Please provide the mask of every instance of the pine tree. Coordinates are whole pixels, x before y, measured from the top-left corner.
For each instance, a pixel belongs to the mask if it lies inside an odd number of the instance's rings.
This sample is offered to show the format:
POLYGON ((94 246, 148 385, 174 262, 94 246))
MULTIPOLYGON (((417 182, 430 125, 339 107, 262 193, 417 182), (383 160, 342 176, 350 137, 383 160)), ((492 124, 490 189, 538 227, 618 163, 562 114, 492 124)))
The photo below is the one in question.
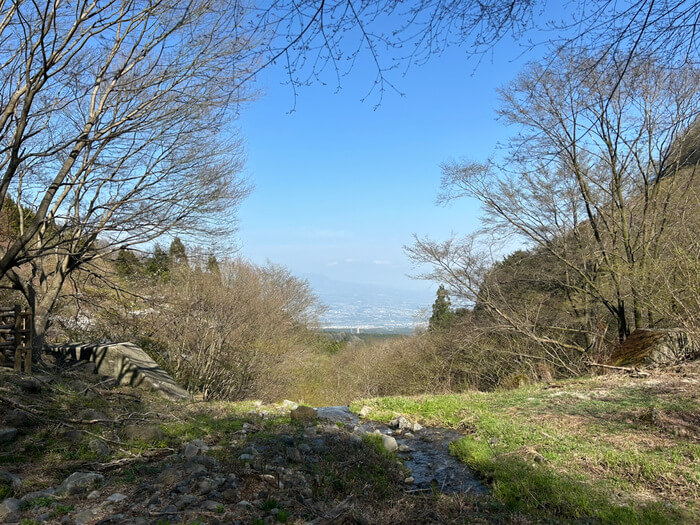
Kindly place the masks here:
POLYGON ((440 285, 437 291, 437 296, 432 308, 432 315, 429 321, 429 331, 437 331, 449 328, 454 316, 454 312, 451 307, 451 303, 449 295, 444 285, 440 285))

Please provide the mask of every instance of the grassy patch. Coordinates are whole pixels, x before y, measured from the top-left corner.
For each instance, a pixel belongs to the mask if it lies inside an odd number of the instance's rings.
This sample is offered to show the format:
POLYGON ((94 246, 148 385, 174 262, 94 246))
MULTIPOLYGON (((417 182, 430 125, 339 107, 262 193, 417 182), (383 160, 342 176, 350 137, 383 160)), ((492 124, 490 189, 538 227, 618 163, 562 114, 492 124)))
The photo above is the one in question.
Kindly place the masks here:
POLYGON ((697 466, 700 448, 693 434, 700 407, 692 385, 663 388, 659 384, 617 376, 604 376, 563 382, 556 386, 530 385, 516 390, 486 393, 480 392, 442 396, 392 397, 359 401, 351 406, 355 411, 365 404, 373 407, 372 418, 387 421, 399 414, 427 425, 444 426, 462 430, 467 437, 452 444, 452 452, 492 486, 494 498, 512 511, 543 519, 554 516, 561 521, 592 521, 605 523, 693 523, 700 519, 700 470, 697 466))

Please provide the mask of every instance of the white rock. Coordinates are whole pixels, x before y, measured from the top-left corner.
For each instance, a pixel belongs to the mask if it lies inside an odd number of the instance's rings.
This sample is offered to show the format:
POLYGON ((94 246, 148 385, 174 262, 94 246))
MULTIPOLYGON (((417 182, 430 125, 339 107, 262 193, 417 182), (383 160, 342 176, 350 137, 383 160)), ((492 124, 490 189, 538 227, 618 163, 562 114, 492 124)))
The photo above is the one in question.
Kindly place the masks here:
POLYGON ((395 439, 391 436, 384 435, 383 437, 382 435, 382 444, 385 449, 390 452, 396 451, 398 449, 398 445, 395 439))
POLYGON ((106 499, 106 502, 111 503, 117 503, 127 499, 127 496, 123 494, 119 493, 114 493, 106 499))
POLYGON ((363 406, 361 410, 360 410, 358 414, 360 418, 365 418, 371 413, 372 409, 371 407, 367 406, 363 406))

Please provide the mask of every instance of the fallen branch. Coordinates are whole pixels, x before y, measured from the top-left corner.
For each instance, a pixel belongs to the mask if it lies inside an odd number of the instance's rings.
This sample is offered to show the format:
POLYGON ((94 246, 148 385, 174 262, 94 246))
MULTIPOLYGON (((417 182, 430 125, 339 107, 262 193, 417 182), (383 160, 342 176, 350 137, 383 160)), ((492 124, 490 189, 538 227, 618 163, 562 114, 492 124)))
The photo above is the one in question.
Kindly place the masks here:
POLYGON ((599 363, 592 362, 588 362, 588 365, 602 368, 615 370, 622 371, 632 374, 636 374, 640 377, 647 377, 651 375, 650 373, 639 369, 640 368, 625 367, 619 366, 607 365, 599 363))
POLYGON ((145 463, 176 452, 175 449, 169 448, 161 448, 131 457, 123 458, 104 463, 95 463, 91 465, 92 469, 102 472, 116 470, 132 464, 136 464, 145 463))

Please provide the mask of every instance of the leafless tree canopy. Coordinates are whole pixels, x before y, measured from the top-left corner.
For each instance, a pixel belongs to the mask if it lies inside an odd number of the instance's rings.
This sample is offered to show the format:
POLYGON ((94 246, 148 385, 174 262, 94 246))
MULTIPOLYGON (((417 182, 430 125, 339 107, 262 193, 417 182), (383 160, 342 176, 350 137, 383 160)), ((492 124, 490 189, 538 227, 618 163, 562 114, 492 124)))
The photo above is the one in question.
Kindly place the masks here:
POLYGON ((606 54, 621 57, 654 54, 675 65, 698 60, 700 48, 696 34, 700 20, 700 8, 696 2, 685 0, 630 0, 619 2, 608 0, 575 1, 562 4, 544 0, 463 0, 450 2, 438 0, 416 0, 405 2, 394 0, 369 1, 365 0, 276 0, 254 10, 251 31, 265 36, 260 41, 266 42, 267 62, 279 61, 286 69, 289 80, 295 87, 314 81, 329 67, 335 74, 338 83, 362 55, 375 64, 376 76, 373 89, 380 96, 388 88, 393 88, 391 70, 422 62, 452 45, 463 47, 467 56, 480 56, 505 38, 517 39, 524 49, 543 43, 555 47, 579 46, 602 48, 606 54), (525 38, 530 29, 544 30, 538 41, 525 38), (562 12, 559 18, 548 14, 553 6, 562 12))

